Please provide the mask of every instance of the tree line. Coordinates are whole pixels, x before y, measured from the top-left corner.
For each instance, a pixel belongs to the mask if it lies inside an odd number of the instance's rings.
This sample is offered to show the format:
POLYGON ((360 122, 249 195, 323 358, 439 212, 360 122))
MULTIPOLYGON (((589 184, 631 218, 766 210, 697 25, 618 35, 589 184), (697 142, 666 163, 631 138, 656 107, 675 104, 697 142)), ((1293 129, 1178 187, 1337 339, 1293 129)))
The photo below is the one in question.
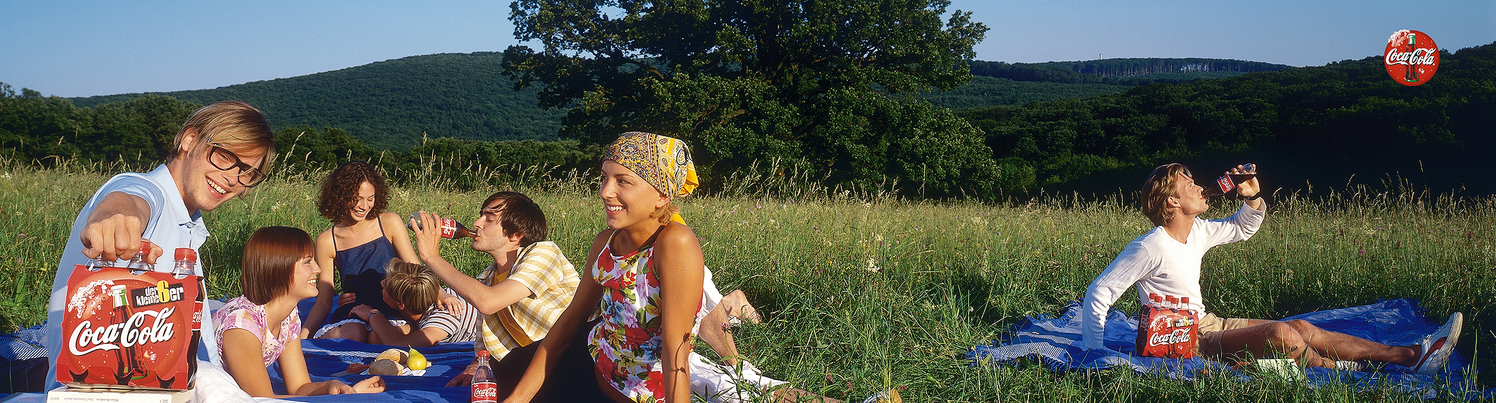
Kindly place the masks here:
MULTIPOLYGON (((1203 175, 1248 160, 1274 168, 1276 186, 1339 185, 1351 178, 1374 184, 1392 174, 1440 190, 1464 188, 1467 193, 1496 193, 1479 175, 1496 143, 1489 133, 1496 116, 1496 43, 1443 54, 1439 75, 1423 86, 1403 87, 1390 79, 1377 58, 1171 84, 1157 83, 1105 95, 948 112, 925 101, 833 91, 821 106, 767 106, 759 103, 762 87, 741 97, 735 89, 762 84, 691 76, 689 81, 651 83, 644 88, 651 96, 677 100, 665 110, 630 110, 663 129, 701 124, 717 128, 691 139, 708 182, 773 158, 834 184, 899 183, 908 194, 935 197, 967 196, 995 198, 1058 190, 1105 192, 1133 189, 1149 168, 1164 161, 1192 162, 1203 175), (814 129, 785 138, 772 133, 803 118, 814 129), (733 123, 734 116, 761 115, 751 124, 733 123), (692 101, 715 101, 711 109, 688 108, 692 101), (672 120, 689 113, 697 120, 672 120)), ((162 95, 148 95, 89 107, 0 83, 0 154, 13 160, 52 164, 53 157, 143 165, 162 160, 182 120, 200 104, 162 95)), ((429 166, 450 167, 444 177, 461 186, 521 180, 521 167, 545 167, 553 172, 592 167, 612 131, 573 132, 566 141, 486 141, 450 138, 428 138, 402 150, 373 148, 338 126, 278 125, 278 146, 290 169, 357 159, 378 162, 389 171, 412 176, 429 166)))
MULTIPOLYGON (((182 123, 200 104, 162 95, 148 95, 91 107, 76 107, 67 98, 45 97, 35 90, 23 89, 18 93, 8 84, 0 83, 0 156, 11 160, 48 166, 68 160, 90 162, 121 163, 133 169, 145 170, 164 160, 182 123)), ((376 150, 339 127, 278 126, 276 133, 278 163, 276 175, 329 167, 351 160, 375 162, 398 181, 439 181, 463 190, 539 179, 548 173, 593 168, 600 152, 596 147, 585 146, 574 140, 552 141, 521 140, 487 141, 452 138, 427 139, 402 151, 376 150)))
POLYGON ((1338 185, 1353 179, 1372 184, 1401 178, 1440 191, 1461 189, 1474 194, 1496 193, 1496 188, 1478 174, 1496 147, 1491 130, 1496 119, 1496 43, 1444 53, 1437 76, 1423 86, 1405 87, 1390 79, 1379 56, 1315 67, 1246 74, 1231 78, 1142 86, 1117 94, 1030 104, 1020 107, 998 107, 964 110, 958 114, 986 133, 986 144, 1009 176, 1003 177, 1007 188, 1079 189, 1106 192, 1115 191, 1119 183, 1130 190, 1138 185, 1118 178, 1141 178, 1151 166, 1167 161, 1194 161, 1216 172, 1238 163, 1254 160, 1275 167, 1277 186, 1338 185))

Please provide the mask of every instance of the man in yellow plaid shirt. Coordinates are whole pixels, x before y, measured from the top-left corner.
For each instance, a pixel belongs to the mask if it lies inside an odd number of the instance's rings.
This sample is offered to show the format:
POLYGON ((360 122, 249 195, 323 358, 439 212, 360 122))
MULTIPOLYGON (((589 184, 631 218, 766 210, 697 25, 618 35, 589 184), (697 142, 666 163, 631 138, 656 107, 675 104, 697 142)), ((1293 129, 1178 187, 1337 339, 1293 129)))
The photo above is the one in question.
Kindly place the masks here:
MULTIPOLYGON (((473 250, 490 254, 494 261, 476 278, 469 277, 439 256, 440 230, 437 225, 411 226, 416 232, 418 255, 449 287, 484 315, 479 340, 475 342, 475 350, 488 349, 501 396, 505 396, 528 366, 534 351, 563 311, 570 303, 579 283, 577 271, 553 241, 548 241, 545 215, 538 205, 525 195, 514 192, 498 192, 485 199, 473 224, 473 250)), ((469 368, 449 382, 448 386, 467 385, 477 364, 476 360, 469 368)), ((419 212, 422 223, 440 222, 440 218, 428 212, 419 212)))

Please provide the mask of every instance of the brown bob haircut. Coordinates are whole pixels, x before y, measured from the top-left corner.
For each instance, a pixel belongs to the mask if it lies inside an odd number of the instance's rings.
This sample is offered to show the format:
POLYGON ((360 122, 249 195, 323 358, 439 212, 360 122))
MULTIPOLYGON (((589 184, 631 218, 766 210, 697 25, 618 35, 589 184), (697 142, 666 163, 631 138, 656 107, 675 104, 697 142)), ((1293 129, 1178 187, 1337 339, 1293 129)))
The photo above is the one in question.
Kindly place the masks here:
POLYGON ((233 150, 259 149, 265 151, 257 169, 268 176, 275 158, 274 133, 263 114, 251 105, 241 101, 222 101, 197 109, 186 121, 176 135, 170 152, 167 157, 168 162, 180 157, 182 144, 186 133, 190 130, 197 132, 197 138, 188 155, 199 155, 212 144, 218 144, 233 150))
POLYGON ((440 282, 434 271, 424 265, 406 262, 397 258, 390 260, 384 285, 384 290, 393 299, 404 305, 404 310, 409 314, 421 314, 429 310, 438 301, 440 294, 440 282))
POLYGON ((313 239, 304 230, 292 227, 272 226, 258 229, 249 238, 245 245, 242 258, 240 284, 246 298, 252 303, 263 305, 288 292, 296 264, 302 257, 312 255, 314 248, 313 239))
POLYGON ((1173 214, 1167 208, 1168 198, 1178 196, 1177 189, 1180 174, 1192 179, 1192 175, 1188 168, 1182 164, 1176 163, 1171 163, 1157 167, 1150 175, 1143 185, 1142 192, 1142 212, 1156 225, 1161 226, 1173 218, 1173 214))
POLYGON ((356 201, 362 183, 369 182, 375 190, 375 201, 366 217, 377 217, 387 208, 389 187, 377 168, 370 164, 359 161, 351 161, 340 165, 323 181, 317 205, 320 215, 337 224, 343 219, 349 217, 348 213, 356 201))
POLYGON ((501 213, 500 225, 505 236, 509 236, 517 232, 523 234, 520 241, 520 247, 528 246, 534 243, 548 240, 547 224, 545 214, 537 204, 525 195, 517 192, 504 191, 492 194, 483 203, 480 207, 480 215, 481 209, 497 203, 501 213))

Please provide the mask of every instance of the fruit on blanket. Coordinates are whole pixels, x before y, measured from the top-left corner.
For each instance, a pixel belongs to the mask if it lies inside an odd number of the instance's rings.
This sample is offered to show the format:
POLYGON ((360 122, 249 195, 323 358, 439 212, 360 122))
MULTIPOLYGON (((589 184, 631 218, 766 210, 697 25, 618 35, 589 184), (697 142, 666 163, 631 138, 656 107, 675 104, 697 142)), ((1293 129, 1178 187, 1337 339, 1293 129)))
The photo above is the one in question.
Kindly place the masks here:
POLYGON ((370 366, 368 370, 370 374, 394 376, 401 375, 404 369, 399 363, 391 359, 379 358, 374 361, 370 366))
POLYGON ((422 354, 410 347, 408 354, 408 357, 406 363, 407 367, 413 370, 422 370, 428 367, 428 361, 422 354))
POLYGON ((393 348, 384 351, 377 356, 375 360, 382 359, 386 359, 394 361, 396 363, 404 363, 407 359, 407 353, 402 350, 393 348))
POLYGON ((346 372, 350 374, 358 374, 363 372, 369 368, 369 364, 357 363, 351 363, 348 367, 346 372))

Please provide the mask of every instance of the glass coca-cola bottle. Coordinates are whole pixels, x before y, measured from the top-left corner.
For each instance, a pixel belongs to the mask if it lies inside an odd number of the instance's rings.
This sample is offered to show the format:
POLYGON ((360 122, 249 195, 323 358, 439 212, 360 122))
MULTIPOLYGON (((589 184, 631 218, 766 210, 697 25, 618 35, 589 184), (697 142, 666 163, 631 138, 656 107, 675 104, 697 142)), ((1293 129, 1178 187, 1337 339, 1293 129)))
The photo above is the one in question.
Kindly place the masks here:
MULTIPOLYGON (((476 232, 466 227, 461 223, 449 218, 441 218, 439 227, 441 230, 441 236, 448 239, 469 238, 473 237, 476 232)), ((417 230, 423 229, 423 223, 419 211, 415 213, 411 213, 411 217, 415 224, 417 230)))
MULTIPOLYGON (((116 360, 116 368, 113 375, 118 385, 128 385, 135 369, 133 365, 135 361, 133 344, 124 348, 114 349, 116 360)), ((117 284, 110 287, 109 292, 113 307, 111 322, 116 324, 128 322, 132 313, 128 305, 128 292, 125 285, 117 284)))
POLYGON ((1411 32, 1407 34, 1408 44, 1408 59, 1405 65, 1405 80, 1408 82, 1418 82, 1419 80, 1416 69, 1416 63, 1417 59, 1416 54, 1416 34, 1411 32))
POLYGON ((1208 197, 1225 195, 1230 193, 1236 189, 1240 183, 1253 179, 1256 176, 1255 167, 1252 163, 1247 163, 1242 165, 1243 171, 1248 172, 1239 174, 1233 173, 1226 174, 1217 179, 1209 186, 1204 187, 1203 195, 1208 197))

